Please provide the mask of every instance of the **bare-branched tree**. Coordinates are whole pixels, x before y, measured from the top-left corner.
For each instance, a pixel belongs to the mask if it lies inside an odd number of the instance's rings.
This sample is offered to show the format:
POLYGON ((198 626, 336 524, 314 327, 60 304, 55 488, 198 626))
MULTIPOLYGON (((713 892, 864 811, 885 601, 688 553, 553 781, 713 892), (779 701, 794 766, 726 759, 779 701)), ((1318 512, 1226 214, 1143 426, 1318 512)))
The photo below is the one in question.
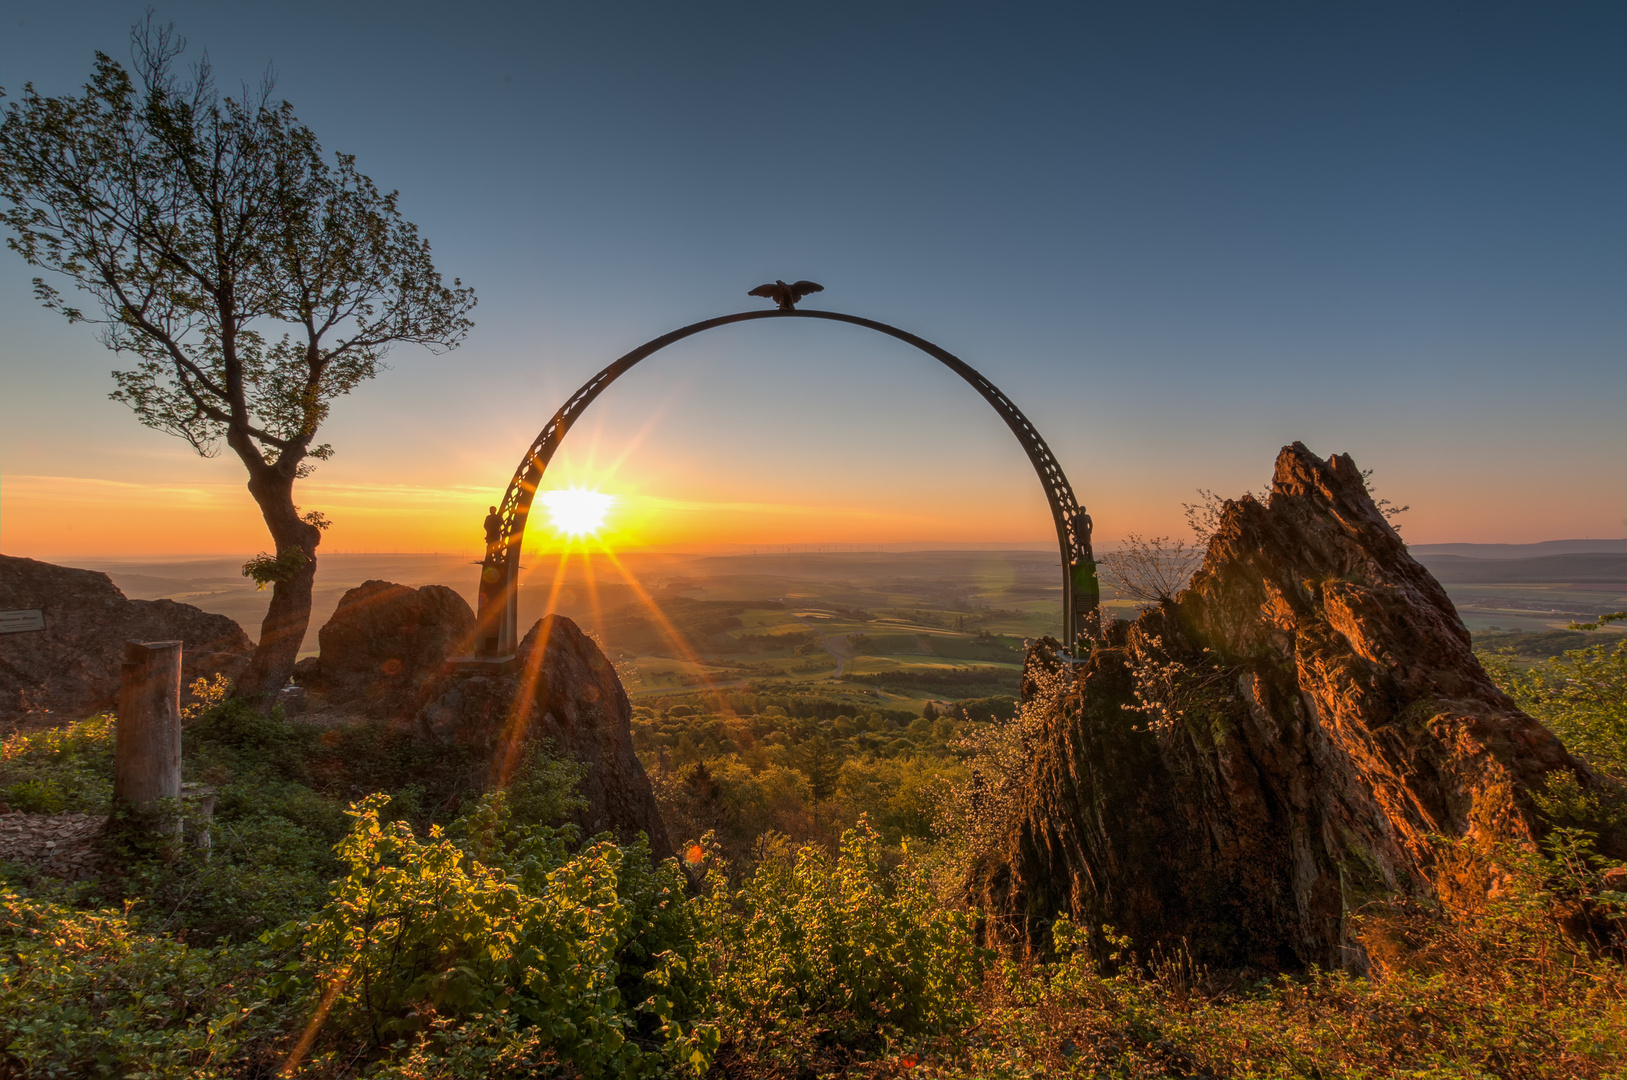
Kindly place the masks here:
POLYGON ((1100 559, 1107 581, 1121 593, 1144 604, 1162 604, 1171 602, 1202 563, 1205 549, 1182 540, 1172 540, 1168 537, 1144 538, 1136 534, 1129 534, 1118 551, 1106 554, 1100 559))
POLYGON ((1399 533, 1401 526, 1395 524, 1395 519, 1401 514, 1410 510, 1410 505, 1397 505, 1387 498, 1379 496, 1376 492, 1373 479, 1374 470, 1370 469, 1361 470, 1363 483, 1375 506, 1391 525, 1394 530, 1399 533))
POLYGON ((10 204, 0 216, 11 231, 8 244, 32 265, 64 276, 96 300, 92 312, 74 306, 42 277, 34 279, 37 297, 72 322, 100 323, 106 346, 135 360, 115 375, 113 398, 131 407, 141 423, 184 439, 206 458, 226 446, 243 463, 274 548, 249 563, 244 572, 274 589, 256 652, 238 692, 264 698, 286 683, 309 622, 316 550, 326 518, 297 511, 293 484, 333 451, 315 438, 333 400, 375 376, 390 345, 403 342, 449 351, 467 336, 475 296, 457 280, 448 288, 432 264, 429 245, 398 212, 396 192, 382 193, 345 153, 329 160, 288 103, 273 100, 271 77, 239 99, 219 95, 206 57, 182 80, 174 71, 185 41, 149 18, 132 31, 135 76, 101 52, 82 96, 41 97, 30 83, 0 122, 0 192, 10 204))

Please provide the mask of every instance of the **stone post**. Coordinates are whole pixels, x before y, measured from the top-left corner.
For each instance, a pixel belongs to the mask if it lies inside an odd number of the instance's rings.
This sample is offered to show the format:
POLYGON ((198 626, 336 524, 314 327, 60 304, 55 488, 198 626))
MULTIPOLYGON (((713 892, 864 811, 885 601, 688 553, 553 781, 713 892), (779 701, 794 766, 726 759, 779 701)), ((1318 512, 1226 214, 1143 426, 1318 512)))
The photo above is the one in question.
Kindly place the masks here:
POLYGON ((125 646, 125 658, 122 664, 115 749, 114 800, 143 810, 159 799, 178 799, 182 796, 181 771, 181 717, 179 699, 181 680, 182 641, 140 643, 129 640, 125 646))

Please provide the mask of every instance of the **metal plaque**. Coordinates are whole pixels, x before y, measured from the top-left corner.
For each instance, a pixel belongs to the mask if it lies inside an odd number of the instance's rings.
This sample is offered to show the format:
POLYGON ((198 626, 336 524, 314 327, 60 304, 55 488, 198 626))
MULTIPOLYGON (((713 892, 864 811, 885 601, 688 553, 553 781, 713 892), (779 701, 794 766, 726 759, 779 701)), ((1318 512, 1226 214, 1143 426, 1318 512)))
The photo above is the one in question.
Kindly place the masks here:
POLYGON ((14 610, 0 611, 0 633, 15 633, 45 630, 43 610, 14 610))

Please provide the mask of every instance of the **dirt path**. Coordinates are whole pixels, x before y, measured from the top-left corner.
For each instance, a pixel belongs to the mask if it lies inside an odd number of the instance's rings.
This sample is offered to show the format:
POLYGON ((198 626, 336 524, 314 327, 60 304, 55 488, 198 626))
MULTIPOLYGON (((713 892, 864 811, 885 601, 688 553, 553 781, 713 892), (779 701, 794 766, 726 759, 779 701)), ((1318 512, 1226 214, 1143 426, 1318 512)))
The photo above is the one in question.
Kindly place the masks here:
POLYGON ((854 655, 846 634, 837 635, 833 638, 830 634, 821 631, 821 644, 837 661, 837 666, 832 678, 839 678, 843 675, 848 662, 854 655))
POLYGON ((833 636, 822 627, 799 615, 793 615, 799 623, 811 631, 818 633, 821 647, 836 659, 837 666, 831 678, 841 678, 849 660, 855 656, 844 633, 833 636))

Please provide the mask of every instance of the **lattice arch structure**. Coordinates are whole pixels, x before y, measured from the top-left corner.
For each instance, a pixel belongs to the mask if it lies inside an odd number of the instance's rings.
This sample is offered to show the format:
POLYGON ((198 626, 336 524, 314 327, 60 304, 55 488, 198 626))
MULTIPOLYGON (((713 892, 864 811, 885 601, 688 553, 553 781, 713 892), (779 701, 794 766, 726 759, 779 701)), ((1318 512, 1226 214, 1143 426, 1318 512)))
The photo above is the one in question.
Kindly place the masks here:
POLYGON ((1062 559, 1064 636, 1069 649, 1098 617, 1099 587, 1091 541, 1091 519, 1076 498, 1058 462, 1030 421, 992 382, 962 360, 931 342, 887 324, 847 314, 815 310, 774 310, 737 313, 694 323, 657 338, 624 355, 591 378, 557 412, 526 452, 497 509, 504 523, 500 541, 488 550, 481 577, 479 654, 489 657, 512 655, 518 646, 518 585, 521 549, 532 502, 550 461, 575 421, 610 384, 645 358, 678 341, 724 325, 766 319, 807 318, 852 324, 882 333, 909 344, 944 364, 967 382, 998 412, 1025 450, 1040 479, 1054 519, 1062 559))

